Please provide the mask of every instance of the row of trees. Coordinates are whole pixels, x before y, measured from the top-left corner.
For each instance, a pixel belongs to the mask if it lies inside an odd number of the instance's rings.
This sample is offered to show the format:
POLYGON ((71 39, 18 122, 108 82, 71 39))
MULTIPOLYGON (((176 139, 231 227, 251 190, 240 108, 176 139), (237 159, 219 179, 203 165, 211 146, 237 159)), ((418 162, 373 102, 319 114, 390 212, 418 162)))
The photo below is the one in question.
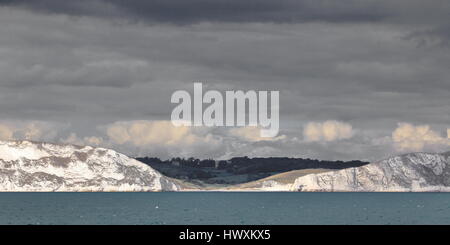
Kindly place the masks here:
POLYGON ((167 160, 162 160, 158 158, 153 158, 146 157, 137 159, 150 165, 155 164, 169 164, 173 166, 200 168, 213 168, 226 170, 237 173, 242 172, 246 173, 253 172, 263 172, 286 171, 301 169, 315 168, 338 169, 353 167, 358 167, 366 164, 369 162, 363 162, 358 160, 348 161, 326 161, 311 159, 280 157, 258 158, 251 158, 244 156, 246 157, 236 157, 226 161, 224 160, 218 161, 210 159, 184 158, 177 157, 167 160))

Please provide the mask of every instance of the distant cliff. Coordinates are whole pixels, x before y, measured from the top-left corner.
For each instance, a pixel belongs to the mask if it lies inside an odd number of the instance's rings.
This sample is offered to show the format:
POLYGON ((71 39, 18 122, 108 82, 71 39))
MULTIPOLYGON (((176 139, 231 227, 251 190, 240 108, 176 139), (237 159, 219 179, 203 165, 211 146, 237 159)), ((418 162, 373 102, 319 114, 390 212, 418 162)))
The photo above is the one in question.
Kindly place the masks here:
POLYGON ((181 189, 176 183, 144 164, 112 150, 108 149, 85 146, 63 145, 25 141, 0 141, 0 191, 126 191, 173 191, 181 189))
POLYGON ((0 141, 0 191, 181 191, 186 190, 255 191, 307 191, 320 192, 343 191, 359 192, 386 191, 399 192, 450 191, 450 152, 440 154, 432 153, 411 153, 368 164, 360 161, 342 162, 322 161, 307 159, 285 158, 234 158, 227 161, 198 160, 193 158, 187 159, 173 159, 169 161, 146 158, 140 160, 148 161, 148 165, 109 149, 86 146, 63 145, 25 141, 0 141), (188 181, 182 181, 171 178, 180 176, 188 181))
POLYGON ((290 189, 293 191, 371 191, 383 192, 410 191, 416 192, 429 191, 450 191, 450 152, 441 154, 421 153, 412 153, 394 157, 360 167, 322 173, 306 175, 295 180, 290 189))

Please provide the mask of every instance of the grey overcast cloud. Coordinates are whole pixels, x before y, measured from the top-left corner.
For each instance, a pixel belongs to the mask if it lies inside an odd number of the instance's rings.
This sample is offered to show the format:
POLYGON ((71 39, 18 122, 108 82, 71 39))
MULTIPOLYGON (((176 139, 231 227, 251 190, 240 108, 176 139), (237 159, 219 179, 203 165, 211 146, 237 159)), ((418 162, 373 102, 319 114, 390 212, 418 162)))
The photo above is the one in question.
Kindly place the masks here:
POLYGON ((419 151, 440 152, 450 149, 450 1, 427 0, 367 1, 346 0, 338 1, 314 0, 295 1, 291 0, 264 1, 221 0, 217 1, 195 0, 161 1, 113 0, 67 1, 49 0, 23 1, 0 1, 0 140, 22 139, 109 147, 132 156, 152 156, 166 158, 174 156, 224 159, 234 156, 281 156, 341 160, 379 160, 398 153, 419 151), (269 139, 259 137, 259 130, 251 127, 234 128, 222 127, 173 127, 169 116, 175 105, 170 103, 171 93, 180 89, 191 91, 196 81, 202 81, 206 89, 227 90, 280 90, 280 132, 278 137, 269 139))

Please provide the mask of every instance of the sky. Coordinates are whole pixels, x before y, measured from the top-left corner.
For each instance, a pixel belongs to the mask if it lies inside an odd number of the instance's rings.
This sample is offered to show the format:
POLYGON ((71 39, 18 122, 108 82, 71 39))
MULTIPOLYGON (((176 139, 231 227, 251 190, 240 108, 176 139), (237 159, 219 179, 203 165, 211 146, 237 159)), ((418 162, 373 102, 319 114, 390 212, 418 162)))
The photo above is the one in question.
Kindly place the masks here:
POLYGON ((389 1, 267 0, 220 0, 216 1, 192 0, 139 1, 135 0, 93 0, 69 1, 47 0, 25 1, 0 0, 0 140, 29 140, 109 147, 131 156, 186 157, 225 159, 235 156, 280 156, 340 160, 360 159, 372 161, 407 152, 442 152, 450 149, 450 2, 435 0, 426 1, 408 0, 389 1), (259 138, 259 129, 251 127, 174 127, 170 122, 171 111, 176 105, 170 103, 172 93, 178 90, 192 91, 194 82, 203 82, 204 90, 280 90, 280 131, 277 138, 259 138))

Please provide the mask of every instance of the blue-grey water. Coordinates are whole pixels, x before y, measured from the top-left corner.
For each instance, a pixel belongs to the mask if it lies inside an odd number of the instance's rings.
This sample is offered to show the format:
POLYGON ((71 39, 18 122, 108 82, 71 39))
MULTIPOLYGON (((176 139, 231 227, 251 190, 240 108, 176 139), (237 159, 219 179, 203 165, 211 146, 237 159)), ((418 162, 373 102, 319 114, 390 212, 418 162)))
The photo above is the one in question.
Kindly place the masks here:
POLYGON ((0 224, 450 224, 450 193, 217 193, 213 192, 171 193, 166 193, 0 193, 0 224))

